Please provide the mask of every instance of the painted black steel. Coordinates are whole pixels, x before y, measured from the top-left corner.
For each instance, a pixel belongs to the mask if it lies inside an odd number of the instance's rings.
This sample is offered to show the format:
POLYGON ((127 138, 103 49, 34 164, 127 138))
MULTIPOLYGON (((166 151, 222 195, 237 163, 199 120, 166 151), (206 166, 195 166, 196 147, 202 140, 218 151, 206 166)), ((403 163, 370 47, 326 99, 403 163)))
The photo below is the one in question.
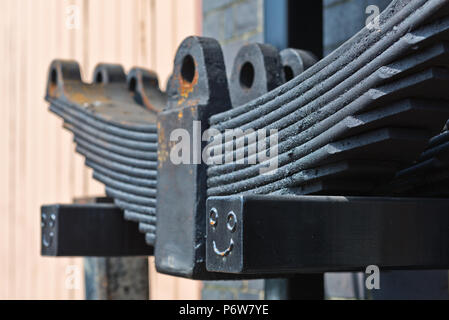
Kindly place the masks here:
MULTIPOLYGON (((439 131, 447 117, 449 74, 447 67, 448 48, 444 42, 448 37, 449 21, 447 17, 448 4, 444 1, 394 1, 381 16, 380 30, 372 31, 364 29, 339 49, 286 84, 244 105, 210 117, 212 128, 222 131, 239 128, 245 132, 244 136, 229 142, 222 142, 221 150, 234 150, 234 159, 240 152, 245 155, 244 164, 226 162, 224 153, 211 156, 208 161, 217 163, 208 168, 208 196, 218 196, 246 194, 296 193, 292 190, 310 183, 304 176, 305 170, 315 169, 325 164, 342 160, 378 160, 403 168, 415 161, 424 149, 428 140, 439 131), (267 151, 254 152, 256 143, 245 144, 253 130, 277 130, 278 138, 276 161, 278 165, 270 174, 261 174, 261 169, 267 167, 270 160, 258 161, 267 151), (421 105, 423 111, 422 118, 409 118, 398 116, 394 122, 388 113, 393 109, 402 107, 396 104, 411 98, 433 100, 421 105), (356 135, 344 124, 359 116, 369 120, 367 125, 359 123, 356 135), (436 113, 426 108, 426 103, 436 107, 441 111, 436 113), (427 124, 419 123, 424 118, 433 120, 427 124)), ((358 191, 367 194, 376 194, 377 186, 388 183, 394 176, 385 175, 384 179, 377 181, 375 185, 368 184, 367 188, 358 191)), ((370 177, 359 176, 362 182, 370 177)))
POLYGON ((195 147, 195 141, 200 141, 203 133, 208 127, 208 120, 211 115, 225 110, 231 106, 223 57, 220 45, 215 39, 190 37, 182 42, 176 54, 172 82, 172 94, 168 99, 167 109, 158 114, 159 139, 158 144, 157 212, 157 222, 155 254, 156 269, 160 272, 195 279, 215 279, 221 276, 206 272, 205 265, 205 218, 204 214, 206 202, 206 165, 201 160, 201 151, 206 142, 199 142, 195 147), (182 141, 172 141, 171 135, 176 130, 183 130, 189 135, 182 142, 191 151, 186 163, 175 164, 172 157, 174 152, 179 155, 174 148, 182 141))
POLYGON ((281 62, 283 69, 285 81, 289 81, 296 77, 309 68, 317 62, 317 58, 310 52, 303 50, 290 48, 286 48, 280 52, 281 62))
POLYGON ((44 256, 96 256, 100 257, 117 256, 145 256, 153 254, 153 248, 145 244, 144 235, 138 231, 138 227, 136 223, 123 220, 123 211, 118 207, 112 204, 78 204, 76 205, 51 205, 43 206, 41 210, 41 254, 44 256))
POLYGON ((371 265, 375 265, 384 270, 395 269, 447 269, 449 265, 449 232, 449 201, 441 199, 309 196, 232 196, 209 198, 207 202, 207 215, 214 218, 215 223, 209 223, 207 228, 206 265, 209 271, 239 274, 319 273, 337 271, 355 271, 364 270, 371 265))
POLYGON ((334 52, 316 64, 313 55, 305 51, 286 49, 280 53, 271 46, 256 44, 245 45, 236 57, 229 87, 220 46, 216 40, 190 36, 179 46, 166 95, 160 91, 156 74, 136 67, 126 75, 119 65, 99 64, 94 73, 94 84, 82 83, 78 64, 66 61, 54 61, 50 68, 46 99, 50 102, 50 110, 64 119, 66 128, 74 133, 77 152, 86 157, 86 165, 94 169, 94 178, 105 184, 107 193, 124 212, 125 219, 138 222, 148 244, 155 246, 156 267, 159 272, 195 279, 229 279, 266 277, 291 273, 358 270, 370 263, 386 268, 412 268, 447 267, 447 260, 439 250, 448 249, 443 242, 448 239, 437 226, 448 227, 442 212, 448 204, 442 200, 367 198, 321 198, 285 197, 280 195, 448 195, 446 184, 449 174, 443 174, 449 167, 449 134, 441 129, 449 116, 449 45, 449 0, 396 0, 380 15, 380 28, 376 30, 364 29, 334 52), (225 155, 215 153, 207 159, 218 163, 207 167, 200 153, 206 145, 201 135, 210 127, 223 133, 230 129, 240 129, 245 133, 232 142, 222 141, 221 148, 230 151, 235 159, 240 152, 244 155, 244 163, 226 163, 225 155), (276 167, 269 175, 260 173, 272 160, 261 160, 267 150, 254 152, 257 142, 247 143, 253 131, 277 129, 278 144, 268 147, 268 154, 275 150, 276 167), (187 133, 190 156, 187 163, 175 164, 172 158, 180 141, 173 141, 173 133, 187 133), (217 207, 205 209, 207 196, 217 207), (427 220, 421 212, 433 210, 427 220), (420 236, 412 240, 412 231, 420 236))
POLYGON ((275 47, 266 44, 252 43, 242 47, 237 54, 234 60, 233 68, 230 80, 229 87, 231 96, 232 106, 237 107, 254 99, 276 88, 285 82, 284 75, 282 71, 281 58, 279 52, 275 47))
POLYGON ((65 127, 73 133, 77 152, 86 157, 86 165, 94 169, 93 177, 106 185, 106 193, 114 199, 116 205, 125 210, 125 218, 132 217, 132 220, 142 224, 140 230, 145 233, 150 233, 154 236, 146 237, 149 245, 154 245, 155 229, 148 227, 147 221, 156 219, 155 214, 157 166, 157 141, 156 114, 165 106, 166 96, 159 89, 157 75, 153 72, 138 68, 132 68, 127 76, 121 66, 112 64, 98 64, 94 71, 94 82, 90 84, 81 81, 79 66, 74 62, 55 60, 50 68, 46 99, 50 102, 50 110, 64 119, 65 127), (138 216, 127 214, 128 210, 140 212, 138 216))

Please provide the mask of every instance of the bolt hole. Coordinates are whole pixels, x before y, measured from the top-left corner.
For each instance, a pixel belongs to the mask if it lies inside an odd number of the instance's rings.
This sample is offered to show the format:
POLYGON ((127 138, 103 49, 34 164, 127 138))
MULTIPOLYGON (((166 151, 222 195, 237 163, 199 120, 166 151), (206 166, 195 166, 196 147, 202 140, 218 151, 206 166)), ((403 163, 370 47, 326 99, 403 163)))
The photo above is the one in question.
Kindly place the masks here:
POLYGON ((184 80, 190 83, 192 83, 194 79, 195 75, 195 63, 193 57, 190 55, 188 55, 184 57, 181 70, 181 75, 184 80))
POLYGON ((57 84, 58 76, 57 78, 57 73, 56 69, 53 69, 51 72, 50 79, 51 83, 55 85, 57 84))
POLYGON ((213 207, 210 211, 209 216, 209 221, 210 225, 214 228, 216 228, 218 221, 218 211, 214 208, 213 207))
POLYGON ((254 80, 255 75, 255 71, 253 66, 250 62, 246 62, 242 67, 240 73, 240 83, 241 87, 245 89, 249 89, 252 87, 254 80))
POLYGON ((289 66, 284 66, 284 72, 285 78, 287 82, 293 79, 294 78, 294 74, 292 68, 289 66))
POLYGON ((95 82, 98 83, 102 83, 103 81, 103 74, 100 72, 99 71, 96 75, 95 82))
POLYGON ((234 212, 232 211, 228 214, 227 219, 227 228, 230 232, 234 232, 236 228, 237 220, 237 218, 234 212))
POLYGON ((137 82, 136 78, 134 77, 132 77, 129 82, 128 89, 129 87, 129 91, 134 92, 132 93, 136 92, 137 82))

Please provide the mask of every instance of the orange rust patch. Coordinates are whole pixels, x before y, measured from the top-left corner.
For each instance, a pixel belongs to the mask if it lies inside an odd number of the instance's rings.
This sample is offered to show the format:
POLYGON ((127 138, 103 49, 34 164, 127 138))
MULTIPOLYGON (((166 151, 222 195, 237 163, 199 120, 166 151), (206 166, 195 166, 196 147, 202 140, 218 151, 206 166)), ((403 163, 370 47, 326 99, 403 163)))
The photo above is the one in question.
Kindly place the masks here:
MULTIPOLYGON (((149 98, 146 95, 143 89, 138 93, 141 95, 144 106, 148 109, 156 113, 160 112, 159 111, 151 102, 149 98)), ((140 73, 137 74, 137 79, 138 83, 142 84, 143 83, 142 74, 140 73)), ((141 85, 138 85, 137 88, 141 87, 141 85)), ((137 94, 137 91, 136 92, 137 94)))
POLYGON ((200 101, 199 99, 195 99, 187 101, 187 106, 194 107, 198 105, 200 101))
POLYGON ((64 85, 64 95, 70 100, 78 104, 82 105, 86 103, 91 103, 98 102, 107 103, 111 101, 106 97, 104 93, 104 89, 103 85, 87 85, 83 84, 81 87, 77 85, 72 85, 68 83, 64 85))
POLYGON ((48 92, 49 96, 54 98, 58 97, 56 96, 57 90, 57 84, 53 83, 50 83, 49 85, 48 92))
POLYGON ((178 101, 178 105, 180 105, 184 103, 188 98, 190 94, 194 91, 195 87, 198 83, 199 76, 197 64, 195 60, 195 74, 193 79, 192 82, 190 82, 184 79, 180 73, 180 75, 176 77, 179 84, 179 88, 180 98, 178 101))
POLYGON ((75 92, 71 94, 70 95, 69 99, 81 105, 90 101, 83 93, 77 92, 75 92))
POLYGON ((142 99, 144 104, 146 108, 156 113, 158 113, 159 110, 155 107, 154 106, 150 101, 147 96, 143 93, 142 94, 142 99))
POLYGON ((168 155, 169 155, 166 143, 165 142, 165 135, 164 128, 160 126, 160 124, 158 121, 158 130, 159 128, 158 137, 158 150, 157 154, 158 158, 158 167, 159 169, 163 167, 163 163, 168 159, 168 155))

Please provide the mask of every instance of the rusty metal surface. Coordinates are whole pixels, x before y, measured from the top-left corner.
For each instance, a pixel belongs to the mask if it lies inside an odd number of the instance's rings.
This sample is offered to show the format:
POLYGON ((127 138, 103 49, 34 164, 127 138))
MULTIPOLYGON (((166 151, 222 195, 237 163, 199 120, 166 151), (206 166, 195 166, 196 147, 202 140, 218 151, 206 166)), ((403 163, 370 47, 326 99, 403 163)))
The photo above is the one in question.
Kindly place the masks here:
POLYGON ((153 254, 153 248, 144 244, 144 235, 139 232, 135 223, 123 220, 123 211, 113 204, 103 203, 93 204, 53 205, 41 206, 41 252, 42 256, 74 257, 95 256, 99 257, 122 256, 146 256, 153 254))
POLYGON ((205 228, 206 222, 204 214, 206 195, 206 173, 207 165, 202 162, 201 153, 206 143, 202 141, 200 151, 196 150, 194 145, 190 147, 193 154, 189 156, 188 163, 174 164, 171 155, 175 151, 176 141, 172 140, 171 134, 179 129, 186 130, 187 135, 192 138, 194 144, 196 137, 201 137, 207 128, 210 115, 231 108, 231 99, 234 106, 264 94, 285 82, 279 53, 274 47, 260 44, 251 44, 243 47, 236 57, 228 89, 221 49, 216 41, 211 39, 191 37, 182 43, 176 55, 173 75, 169 81, 170 93, 167 109, 159 114, 158 121, 159 138, 158 151, 157 217, 156 266, 159 272, 195 279, 229 279, 228 275, 212 273, 205 270, 205 228), (195 127, 194 121, 200 121, 201 127, 195 127))
POLYGON ((449 84, 448 51, 444 40, 448 38, 448 5, 446 1, 394 1, 380 17, 380 29, 375 32, 365 29, 333 53, 286 84, 244 105, 210 117, 211 127, 222 132, 231 129, 274 129, 278 131, 277 158, 278 168, 270 174, 260 175, 260 169, 267 166, 267 161, 251 165, 261 154, 242 142, 248 135, 227 143, 222 143, 222 149, 233 150, 235 158, 238 153, 245 154, 244 164, 226 163, 223 155, 211 156, 210 161, 224 163, 210 166, 208 170, 208 196, 239 194, 267 194, 274 193, 287 194, 327 194, 337 192, 339 183, 343 194, 376 194, 378 187, 389 182, 397 171, 414 162, 425 148, 429 138, 438 133, 448 117, 447 101, 449 97, 446 89, 449 84), (354 161, 367 168, 352 176, 356 168, 333 175, 331 166, 338 166, 340 161, 354 161), (371 160, 377 162, 387 169, 383 172, 369 170, 371 160), (411 111, 405 110, 407 104, 412 104, 411 111), (311 175, 311 170, 322 171, 311 175), (420 117, 409 115, 418 112, 420 117))
POLYGON ((159 272, 196 279, 214 279, 218 276, 205 271, 205 254, 204 239, 205 235, 206 175, 207 166, 201 162, 201 148, 204 142, 196 148, 192 147, 193 151, 186 163, 176 164, 171 160, 171 154, 176 142, 171 140, 171 135, 175 130, 183 129, 195 141, 196 137, 200 137, 207 128, 208 118, 213 114, 224 111, 231 106, 223 57, 220 46, 216 40, 207 38, 189 37, 182 42, 176 54, 171 85, 172 87, 166 110, 158 114, 158 128, 159 132, 158 151, 157 206, 157 239, 155 249, 156 268, 159 272), (202 127, 196 127, 194 122, 200 123, 202 127))
MULTIPOLYGON (((412 182, 417 186, 428 183, 425 176, 429 172, 437 174, 447 150, 448 133, 438 134, 449 116, 449 68, 449 0, 396 0, 380 15, 380 30, 364 29, 342 46, 316 64, 312 54, 289 48, 280 53, 267 45, 251 44, 243 47, 236 58, 229 87, 220 46, 216 40, 191 36, 180 45, 175 59, 173 73, 168 82, 166 95, 159 90, 156 74, 142 69, 132 69, 126 77, 119 66, 102 64, 97 67, 92 84, 82 83, 78 66, 72 62, 55 61, 50 68, 47 95, 51 110, 65 120, 65 127, 74 133, 78 152, 86 157, 86 165, 94 169, 94 177, 105 185, 107 195, 113 198, 116 205, 125 210, 125 218, 140 223, 139 230, 146 234, 147 244, 155 245, 156 267, 159 272, 195 279, 228 279, 237 277, 206 269, 207 197, 238 195, 364 195, 393 194, 400 184, 390 184, 394 178, 425 172, 412 182), (207 160, 215 164, 208 166, 202 161, 202 151, 207 143, 200 138, 208 127, 222 133, 235 128, 244 131, 277 130, 278 144, 268 147, 268 153, 276 149, 276 169, 270 174, 261 174, 261 169, 267 166, 266 150, 258 150, 247 134, 220 145, 223 150, 230 150, 234 159, 240 154, 244 154, 244 163, 228 162, 229 154, 211 154, 207 160), (177 151, 172 135, 180 130, 189 138, 189 160, 178 165, 170 156, 177 151)), ((438 177, 430 185, 444 185, 445 180, 438 177)), ((255 277, 245 272, 237 272, 241 276, 255 277)), ((230 252, 218 250, 225 256, 230 252)))
POLYGON ((281 63, 283 68, 285 81, 289 81, 296 77, 316 63, 317 59, 313 53, 303 50, 290 48, 286 48, 280 52, 281 63))
POLYGON ((123 209, 125 218, 139 223, 139 230, 145 234, 147 244, 154 245, 155 237, 155 217, 157 162, 157 141, 156 114, 165 107, 166 95, 160 91, 156 73, 139 68, 132 68, 127 76, 121 66, 112 64, 98 64, 94 71, 94 83, 86 83, 81 80, 79 67, 76 62, 55 60, 50 67, 46 99, 50 104, 50 110, 64 119, 66 128, 73 132, 77 152, 85 156, 87 166, 94 170, 94 178, 106 185, 106 194, 113 198, 116 205, 123 209), (138 215, 133 214, 137 211, 138 215))
POLYGON ((276 88, 285 82, 284 74, 282 70, 281 59, 278 50, 274 47, 268 44, 252 43, 243 46, 235 56, 229 87, 231 95, 232 106, 237 107, 254 99, 276 88))
POLYGON ((390 192, 396 195, 406 195, 432 197, 447 197, 449 194, 448 182, 449 176, 448 172, 449 166, 449 149, 447 124, 442 132, 431 139, 426 149, 419 157, 418 161, 409 167, 404 169, 397 173, 391 184, 385 187, 385 192, 390 192))
POLYGON ((267 273, 310 273, 364 271, 367 266, 375 265, 384 270, 433 269, 447 269, 449 265, 449 234, 447 230, 449 226, 449 199, 354 197, 316 196, 292 196, 251 195, 245 196, 211 197, 207 199, 207 210, 216 222, 207 227, 207 256, 206 263, 208 271, 263 276, 267 273))

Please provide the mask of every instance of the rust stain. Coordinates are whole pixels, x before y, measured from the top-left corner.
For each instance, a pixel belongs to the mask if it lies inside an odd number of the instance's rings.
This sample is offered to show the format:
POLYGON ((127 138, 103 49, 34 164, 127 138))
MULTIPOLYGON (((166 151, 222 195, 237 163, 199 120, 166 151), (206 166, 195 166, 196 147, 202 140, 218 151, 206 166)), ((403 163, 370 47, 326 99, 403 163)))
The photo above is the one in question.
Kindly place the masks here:
POLYGON ((73 92, 73 93, 69 95, 69 100, 76 102, 78 104, 82 104, 87 103, 91 100, 82 93, 80 92, 73 92))
MULTIPOLYGON (((193 107, 194 107, 198 105, 200 101, 199 99, 195 99, 191 100, 188 100, 186 104, 188 105, 186 106, 193 107)), ((192 112, 193 114, 193 111, 192 112)))
POLYGON ((105 94, 103 85, 85 85, 87 84, 78 85, 64 84, 64 94, 68 99, 76 103, 81 105, 86 104, 93 104, 94 102, 109 103, 112 101, 108 98, 107 98, 105 94))
POLYGON ((60 95, 57 95, 58 91, 57 90, 57 84, 53 83, 50 83, 49 86, 48 93, 50 97, 56 98, 60 95))
POLYGON ((158 161, 158 167, 159 169, 163 167, 163 163, 167 160, 169 155, 166 143, 165 142, 165 132, 163 126, 162 128, 159 122, 157 123, 158 131, 158 149, 157 153, 158 161))
POLYGON ((184 103, 188 98, 190 94, 194 91, 195 87, 198 83, 199 76, 197 64, 195 60, 195 74, 193 80, 190 82, 184 79, 180 73, 176 78, 179 83, 179 88, 180 98, 178 101, 178 105, 180 105, 184 103))
POLYGON ((142 92, 142 99, 144 104, 146 108, 156 113, 159 111, 150 101, 146 95, 142 92))
MULTIPOLYGON (((141 95, 143 104, 148 109, 156 113, 160 112, 159 111, 151 102, 149 98, 146 95, 144 91, 143 86, 142 74, 138 72, 137 77, 137 81, 142 85, 138 86, 137 87, 137 88, 141 87, 141 89, 139 93, 141 95)), ((152 84, 155 85, 154 81, 152 84)))

